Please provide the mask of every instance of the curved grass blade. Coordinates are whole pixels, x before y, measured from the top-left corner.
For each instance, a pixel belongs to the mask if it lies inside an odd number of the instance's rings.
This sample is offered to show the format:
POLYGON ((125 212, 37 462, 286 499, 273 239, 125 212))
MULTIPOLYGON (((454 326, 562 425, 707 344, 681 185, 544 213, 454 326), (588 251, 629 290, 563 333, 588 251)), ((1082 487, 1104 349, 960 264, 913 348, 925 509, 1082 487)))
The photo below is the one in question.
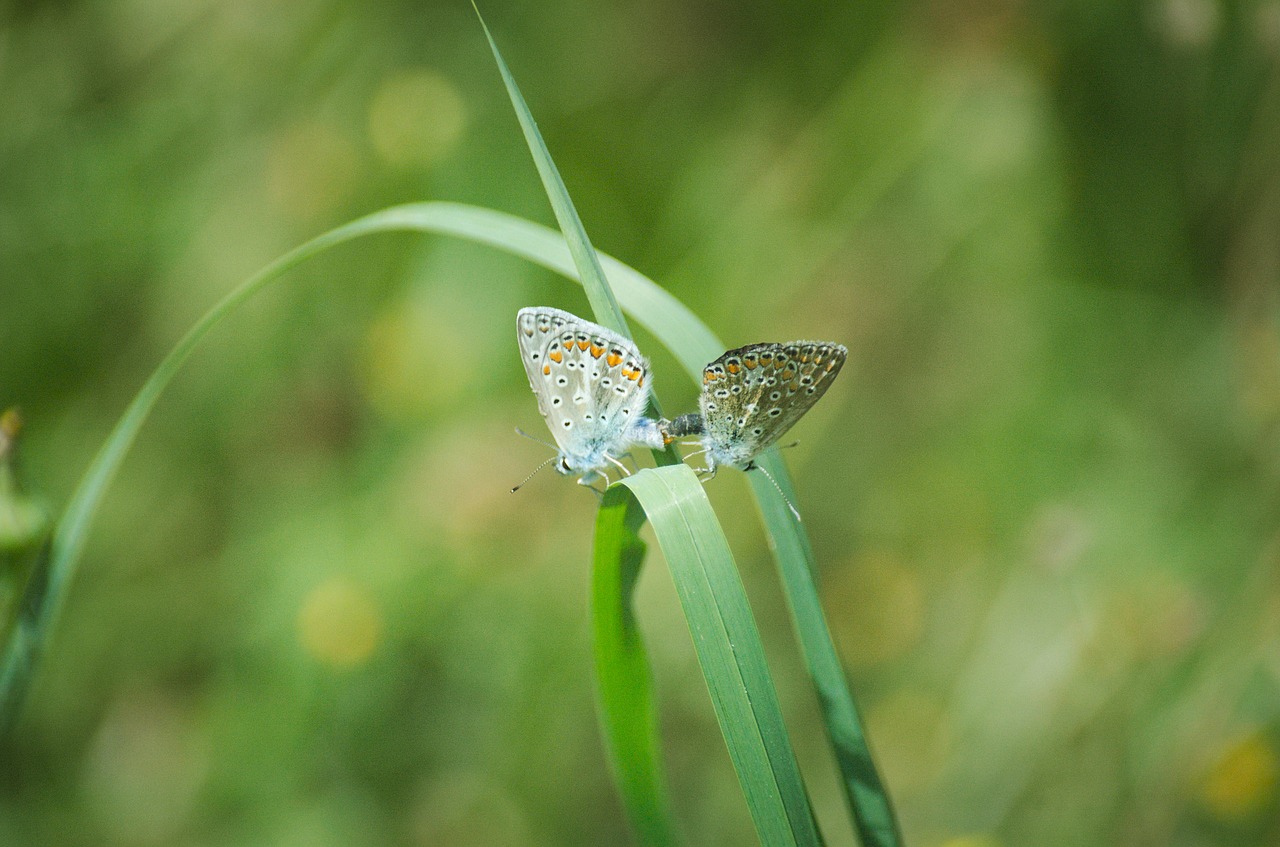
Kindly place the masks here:
MULTIPOLYGON (((149 378, 87 470, 56 527, 48 554, 28 583, 28 595, 23 600, 23 614, 0 656, 0 734, 15 721, 70 585, 94 515, 109 484, 156 399, 202 337, 245 300, 295 266, 328 249, 355 238, 384 232, 409 231, 455 236, 501 249, 576 280, 576 270, 562 236, 545 227, 501 212, 453 203, 416 203, 385 209, 330 231, 290 251, 236 288, 198 322, 149 378)), ((865 845, 889 847, 901 844, 889 801, 864 742, 860 722, 829 635, 813 583, 813 556, 802 527, 796 525, 776 491, 752 480, 791 607, 807 664, 815 683, 842 774, 842 782, 865 845)), ((634 317, 668 347, 696 382, 703 366, 726 349, 710 330, 678 300, 640 273, 604 254, 599 258, 620 300, 634 317)), ((768 469, 794 500, 793 488, 783 462, 765 456, 768 469)))
POLYGON ((206 334, 253 294, 302 261, 337 244, 365 234, 406 228, 374 215, 332 230, 285 254, 232 291, 202 317, 160 363, 131 402, 82 477, 54 528, 45 550, 27 582, 17 618, 0 654, 0 738, 6 736, 15 724, 68 593, 87 538, 88 531, 104 495, 145 420, 166 386, 206 334))
MULTIPOLYGON (((612 510, 634 498, 652 525, 673 577, 720 726, 762 845, 813 845, 822 844, 783 721, 779 702, 765 661, 763 647, 726 538, 695 473, 684 464, 642 471, 610 487, 601 507, 612 510)), ((613 532, 628 530, 628 521, 614 518, 613 532)))

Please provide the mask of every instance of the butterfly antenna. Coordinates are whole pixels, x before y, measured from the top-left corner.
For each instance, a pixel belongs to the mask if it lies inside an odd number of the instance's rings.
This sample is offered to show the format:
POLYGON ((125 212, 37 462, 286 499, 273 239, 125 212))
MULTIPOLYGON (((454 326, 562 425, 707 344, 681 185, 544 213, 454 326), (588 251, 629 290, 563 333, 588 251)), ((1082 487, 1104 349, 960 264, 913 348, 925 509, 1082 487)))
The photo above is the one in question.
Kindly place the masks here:
POLYGON ((542 463, 520 483, 510 489, 513 494, 517 492, 522 487, 535 475, 549 464, 557 459, 559 455, 551 457, 542 463))
POLYGON ((517 426, 514 431, 519 435, 533 441, 558 451, 559 447, 543 440, 524 431, 517 426))
POLYGON ((777 448, 780 450, 789 449, 799 446, 800 442, 801 441, 797 440, 789 444, 783 445, 777 448))
POLYGON ((800 514, 792 502, 786 495, 777 481, 764 467, 753 463, 751 468, 760 471, 768 478, 780 495, 798 522, 803 522, 800 514))

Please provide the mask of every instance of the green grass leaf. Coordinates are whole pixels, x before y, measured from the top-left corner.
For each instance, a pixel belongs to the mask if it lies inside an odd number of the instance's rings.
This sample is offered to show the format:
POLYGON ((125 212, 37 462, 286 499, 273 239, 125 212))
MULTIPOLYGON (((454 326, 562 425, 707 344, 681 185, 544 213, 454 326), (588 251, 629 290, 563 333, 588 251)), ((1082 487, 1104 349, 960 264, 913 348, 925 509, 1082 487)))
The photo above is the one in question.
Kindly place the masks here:
MULTIPOLYGON (((601 508, 613 511, 631 499, 637 501, 650 521, 670 567, 713 705, 761 842, 766 845, 815 845, 821 842, 784 724, 779 703, 764 657, 763 647, 728 543, 693 469, 683 464, 638 472, 609 488, 601 508)), ((633 523, 610 515, 604 528, 615 534, 629 530, 634 539, 633 523)), ((596 543, 615 544, 610 537, 596 543)))
MULTIPOLYGON (((48 552, 29 581, 22 614, 0 655, 0 735, 14 724, 75 575, 89 529, 106 490, 155 402, 203 337, 256 292, 282 278, 289 269, 337 245, 368 235, 404 231, 454 236, 498 248, 576 280, 576 269, 563 237, 544 226, 496 211, 449 203, 418 203, 384 209, 323 234, 286 254, 237 287, 203 317, 163 361, 135 397, 82 478, 55 527, 48 552)), ((888 800, 864 741, 860 722, 823 619, 812 577, 813 557, 807 537, 769 482, 750 476, 788 597, 804 654, 817 689, 850 803, 864 844, 885 847, 901 844, 888 800)), ((694 381, 699 381, 702 367, 726 349, 710 330, 678 300, 640 273, 602 253, 600 260, 614 291, 629 313, 669 348, 694 381)), ((773 455, 761 460, 794 500, 794 492, 784 464, 773 455)))
POLYGON ((597 515, 593 555, 592 609, 593 644, 596 662, 598 707, 610 765, 633 830, 640 843, 646 847, 665 847, 678 844, 666 794, 650 666, 633 608, 633 595, 647 547, 637 535, 646 517, 635 497, 610 497, 602 503, 597 515))

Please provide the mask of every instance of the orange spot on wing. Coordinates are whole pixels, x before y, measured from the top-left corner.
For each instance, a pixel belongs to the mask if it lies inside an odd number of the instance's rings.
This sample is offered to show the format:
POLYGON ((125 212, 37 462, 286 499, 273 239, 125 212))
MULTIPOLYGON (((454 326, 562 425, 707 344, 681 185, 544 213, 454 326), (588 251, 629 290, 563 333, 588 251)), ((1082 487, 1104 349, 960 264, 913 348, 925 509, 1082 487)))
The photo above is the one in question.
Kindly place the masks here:
POLYGON ((739 365, 731 363, 726 366, 729 373, 732 374, 737 374, 740 369, 739 365))
POLYGON ((615 367, 622 361, 622 357, 610 352, 606 360, 610 367, 615 367))
POLYGON ((574 348, 574 340, 570 339, 563 342, 563 346, 565 350, 570 351, 574 348))
POLYGON ((589 341, 583 340, 577 342, 578 349, 585 351, 590 345, 589 341))
POLYGON ((544 375, 550 375, 551 369, 549 365, 544 365, 543 370, 544 371, 542 371, 544 375))
POLYGON ((591 345, 591 354, 595 359, 599 359, 604 352, 604 348, 599 346, 591 345))
POLYGON ((771 364, 774 358, 770 355, 760 355, 759 361, 762 366, 767 366, 771 364))
POLYGON ((757 360, 752 359, 744 359, 744 364, 748 370, 752 370, 758 366, 757 360))
POLYGON ((563 360, 563 354, 558 350, 552 350, 548 355, 548 357, 557 363, 561 363, 563 360))

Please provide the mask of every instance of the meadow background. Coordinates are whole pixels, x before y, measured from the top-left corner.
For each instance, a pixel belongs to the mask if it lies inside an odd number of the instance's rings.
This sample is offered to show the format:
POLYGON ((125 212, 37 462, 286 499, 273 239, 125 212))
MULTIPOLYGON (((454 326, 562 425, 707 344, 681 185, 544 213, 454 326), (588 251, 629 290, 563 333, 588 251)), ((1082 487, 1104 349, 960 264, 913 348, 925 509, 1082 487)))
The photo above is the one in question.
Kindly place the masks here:
MULTIPOLYGON (((1045 845, 1272 845, 1280 838, 1280 1, 1154 0, 1150 2, 713 2, 496 2, 484 10, 597 246, 650 275, 699 313, 728 344, 813 337, 846 343, 851 360, 788 451, 830 621, 910 845, 922 847, 1045 845)), ((215 333, 162 399, 107 499, 26 717, 0 752, 0 843, 18 845, 613 845, 628 839, 596 732, 587 612, 593 495, 550 473, 508 493, 547 453, 512 430, 542 428, 515 351, 515 310, 540 303, 588 313, 580 289, 482 246, 416 235, 383 235, 349 244, 302 267, 215 333)), ((551 223, 551 214, 473 11, 463 2, 69 0, 0 3, 0 407, 20 405, 27 423, 21 470, 29 486, 59 506, 146 375, 198 316, 241 279, 306 238, 368 211, 415 199, 471 202, 551 223)), ((652 652, 677 813, 691 845, 755 843, 665 565, 655 553, 642 577, 639 614, 652 652)), ((818 716, 744 479, 728 470, 707 486, 739 558, 828 844, 853 845, 818 716)), ((696 394, 670 357, 640 332, 667 413, 692 410, 696 394)))

